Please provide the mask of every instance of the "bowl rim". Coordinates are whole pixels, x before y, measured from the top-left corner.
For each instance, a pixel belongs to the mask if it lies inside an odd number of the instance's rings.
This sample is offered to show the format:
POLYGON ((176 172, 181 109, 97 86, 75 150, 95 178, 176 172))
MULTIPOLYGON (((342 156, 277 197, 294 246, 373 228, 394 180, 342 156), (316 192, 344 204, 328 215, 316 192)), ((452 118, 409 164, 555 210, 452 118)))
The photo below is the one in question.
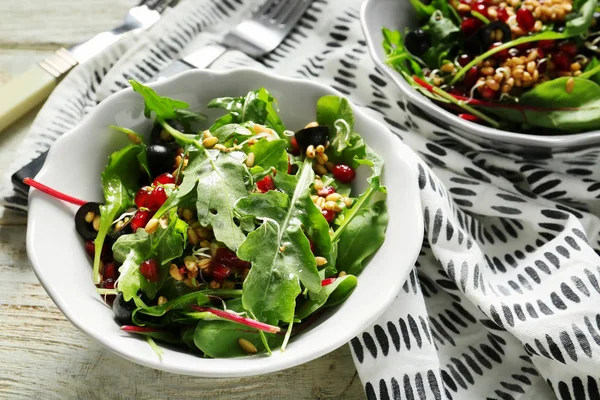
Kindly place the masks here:
MULTIPOLYGON (((391 0, 364 0, 360 9, 360 19, 361 25, 371 57, 379 68, 383 71, 410 100, 415 103, 428 113, 447 123, 460 129, 469 132, 482 138, 519 146, 534 147, 549 150, 556 148, 565 148, 574 149, 600 143, 600 129, 581 133, 556 135, 537 135, 508 131, 485 126, 460 118, 456 115, 444 109, 416 91, 400 74, 388 65, 379 56, 378 50, 381 43, 376 43, 375 38, 371 36, 368 22, 368 14, 375 5, 391 0)), ((401 28, 388 28, 392 30, 401 28)))
MULTIPOLYGON (((350 341, 352 337, 368 327, 390 307, 404 283, 403 279, 395 283, 377 310, 362 321, 352 333, 340 332, 325 344, 316 344, 312 351, 303 353, 300 357, 292 358, 277 357, 265 368, 259 370, 250 363, 242 364, 234 373, 210 372, 205 369, 198 369, 198 364, 187 363, 183 365, 165 364, 156 357, 151 359, 136 356, 128 352, 120 346, 114 345, 110 338, 88 328, 51 284, 44 279, 44 267, 34 243, 33 218, 28 218, 26 241, 27 255, 35 273, 42 286, 63 314, 75 327, 111 351, 126 359, 151 368, 179 374, 216 378, 223 377, 236 377, 258 375, 287 369, 313 360, 335 350, 350 341)), ((248 74, 262 77, 268 80, 280 81, 284 85, 293 83, 312 86, 321 92, 347 97, 336 90, 323 84, 303 79, 285 77, 250 68, 241 68, 229 71, 195 70, 186 71, 165 79, 146 84, 158 91, 165 89, 174 81, 194 76, 198 79, 208 79, 221 78, 237 74, 248 74)), ((43 180, 55 158, 60 157, 61 145, 65 138, 86 127, 92 119, 111 103, 130 95, 134 90, 130 87, 113 94, 98 105, 73 128, 59 137, 49 151, 46 162, 35 178, 43 180)), ((421 204, 416 185, 410 185, 414 194, 414 203, 405 205, 416 212, 415 221, 414 246, 404 248, 412 264, 417 259, 421 246, 424 224, 421 208, 421 204)), ((378 127, 388 140, 398 140, 398 146, 405 146, 390 130, 355 104, 350 102, 354 113, 368 122, 378 127)), ((28 199, 31 216, 44 203, 40 201, 40 194, 33 188, 28 199)), ((404 164, 407 169, 406 175, 414 176, 416 182, 417 173, 416 166, 403 159, 396 152, 398 161, 404 164)), ((412 269, 407 269, 406 276, 407 277, 412 269)))

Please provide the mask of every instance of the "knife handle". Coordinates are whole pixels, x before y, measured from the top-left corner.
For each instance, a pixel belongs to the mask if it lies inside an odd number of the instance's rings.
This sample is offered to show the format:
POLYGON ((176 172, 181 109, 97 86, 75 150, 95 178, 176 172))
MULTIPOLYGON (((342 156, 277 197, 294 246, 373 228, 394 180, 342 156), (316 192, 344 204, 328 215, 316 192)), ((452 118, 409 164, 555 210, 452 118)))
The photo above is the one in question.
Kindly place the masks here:
POLYGON ((77 61, 64 49, 59 49, 54 54, 15 78, 0 86, 0 132, 45 100, 56 86, 58 80, 62 78, 73 66, 77 65, 77 61))

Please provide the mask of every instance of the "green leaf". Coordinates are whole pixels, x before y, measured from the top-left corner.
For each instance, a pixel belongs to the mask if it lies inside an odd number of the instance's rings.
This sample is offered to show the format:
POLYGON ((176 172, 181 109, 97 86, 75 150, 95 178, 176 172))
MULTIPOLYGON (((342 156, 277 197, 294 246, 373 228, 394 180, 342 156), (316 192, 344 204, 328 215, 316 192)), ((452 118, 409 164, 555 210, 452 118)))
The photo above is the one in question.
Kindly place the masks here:
POLYGON ((288 155, 286 149, 288 145, 287 141, 282 139, 269 141, 265 139, 262 139, 247 149, 255 155, 254 165, 250 170, 253 175, 255 175, 273 168, 284 173, 287 173, 288 163, 288 155))
POLYGON ((125 302, 133 298, 139 306, 143 306, 137 295, 140 289, 150 298, 154 298, 168 274, 169 262, 182 255, 187 242, 187 224, 178 218, 176 210, 172 209, 169 217, 169 221, 166 229, 161 226, 152 234, 148 234, 144 229, 140 228, 137 232, 119 237, 113 246, 113 255, 116 261, 122 263, 119 269, 120 273, 118 288, 123 294, 125 302), (144 261, 151 258, 155 258, 160 262, 159 273, 160 278, 158 282, 152 282, 146 279, 139 271, 139 265, 144 261))
POLYGON ((179 310, 187 307, 191 305, 204 305, 209 303, 210 301, 209 297, 204 292, 195 292, 177 297, 159 306, 146 307, 138 308, 134 311, 132 316, 133 320, 136 325, 143 326, 143 315, 154 317, 160 317, 173 310, 179 310), (142 313, 142 316, 138 315, 142 313))
POLYGON ((434 13, 429 20, 429 33, 433 44, 436 45, 443 43, 451 43, 456 40, 457 35, 459 34, 460 30, 454 23, 452 20, 443 16, 438 13, 434 13))
POLYGON ((262 194, 253 194, 238 201, 237 210, 241 215, 252 216, 262 221, 262 225, 250 234, 238 250, 237 254, 240 259, 252 262, 252 266, 243 286, 243 306, 259 320, 276 326, 279 321, 291 322, 294 315, 295 299, 301 290, 300 281, 308 289, 316 292, 320 291, 320 280, 314 256, 311 251, 309 241, 303 231, 302 221, 309 218, 305 199, 308 195, 310 186, 314 179, 311 162, 307 160, 299 172, 298 181, 291 196, 277 191, 272 191, 262 194))
POLYGON ((568 37, 582 35, 586 33, 594 20, 594 13, 598 5, 598 0, 586 0, 582 3, 580 1, 575 12, 576 16, 568 21, 565 26, 565 30, 562 33, 568 37))
POLYGON ((224 143, 228 140, 235 135, 240 136, 247 136, 249 137, 253 135, 253 133, 245 127, 241 125, 231 123, 233 124, 228 124, 220 127, 211 132, 211 134, 219 139, 219 143, 224 143))
POLYGON ((161 97, 152 89, 134 80, 128 80, 134 91, 139 93, 144 99, 145 105, 144 115, 150 119, 152 111, 155 113, 157 118, 165 120, 170 119, 176 119, 182 115, 177 113, 179 109, 188 109, 190 105, 182 101, 176 100, 166 97, 161 97))
POLYGON ((365 266, 366 260, 380 248, 384 241, 389 218, 384 200, 371 204, 366 202, 362 204, 339 237, 336 265, 337 270, 344 271, 349 274, 356 275, 360 274, 365 266))
MULTIPOLYGON (((590 61, 586 67, 584 72, 588 72, 600 67, 600 62, 597 57, 593 57, 590 61)), ((594 82, 599 85, 600 85, 600 72, 596 72, 588 78, 590 80, 594 82)))
POLYGON ((420 77, 424 76, 423 72, 419 64, 414 60, 412 55, 407 51, 402 41, 402 34, 398 31, 393 31, 383 27, 382 30, 382 34, 384 38, 382 45, 386 54, 386 63, 399 72, 412 76, 414 74, 420 77))
POLYGON ((521 97, 518 104, 502 105, 491 107, 478 107, 509 121, 520 123, 530 127, 542 127, 574 133, 600 128, 600 86, 592 80, 578 78, 562 77, 545 82, 526 92, 521 97), (574 80, 573 90, 569 93, 566 89, 566 85, 570 78, 574 80))
POLYGON ((340 154, 346 147, 351 146, 350 139, 354 124, 354 116, 350 105, 346 99, 340 96, 329 95, 321 97, 318 101, 316 109, 317 117, 317 121, 319 125, 327 126, 331 135, 336 134, 330 140, 333 148, 340 154))
POLYGON ((145 146, 139 145, 131 144, 111 154, 109 158, 107 166, 102 173, 102 185, 105 202, 100 208, 101 219, 98 235, 95 241, 95 253, 93 275, 93 279, 95 283, 99 283, 100 277, 100 255, 106 236, 110 230, 114 219, 129 207, 134 205, 134 196, 139 187, 138 183, 140 176, 140 159, 145 159, 145 146))
POLYGON ((323 287, 318 293, 311 292, 309 291, 307 298, 296 311, 296 318, 304 319, 318 310, 323 307, 327 307, 339 304, 346 300, 356 287, 358 281, 356 277, 352 275, 346 275, 337 279, 332 283, 323 287))

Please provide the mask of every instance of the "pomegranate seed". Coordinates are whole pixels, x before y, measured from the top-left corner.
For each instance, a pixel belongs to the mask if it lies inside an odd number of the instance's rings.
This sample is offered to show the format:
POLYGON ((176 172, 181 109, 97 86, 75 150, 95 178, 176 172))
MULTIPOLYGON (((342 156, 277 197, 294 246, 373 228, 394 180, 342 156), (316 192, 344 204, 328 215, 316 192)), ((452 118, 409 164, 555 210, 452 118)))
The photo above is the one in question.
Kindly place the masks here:
POLYGON ((474 66, 465 74, 464 83, 467 88, 471 88, 476 84, 478 77, 478 67, 474 66))
POLYGON ((466 96, 467 94, 465 88, 461 85, 459 84, 455 86, 452 86, 447 90, 448 92, 449 93, 456 96, 466 96))
MULTIPOLYGON (((491 57, 493 57, 498 60, 504 60, 508 58, 509 54, 508 49, 504 49, 496 53, 491 57)), ((491 50, 504 44, 501 42, 495 42, 490 46, 489 50, 491 50)))
POLYGON ((318 190, 317 194, 322 197, 327 197, 327 196, 336 192, 335 188, 331 186, 328 186, 318 190))
POLYGON ((138 190, 136 194, 134 199, 135 203, 138 208, 146 207, 147 205, 147 201, 149 196, 152 191, 152 187, 146 186, 138 190))
POLYGON ((488 99, 492 99, 496 97, 497 93, 497 91, 495 91, 486 86, 485 86, 481 88, 481 92, 480 92, 483 98, 488 99))
POLYGON ((517 11, 516 16, 517 22, 520 28, 529 33, 533 28, 535 24, 535 19, 531 11, 523 7, 522 7, 517 11))
POLYGON ((497 11, 498 19, 504 22, 508 21, 509 15, 506 9, 504 8, 499 8, 497 11))
POLYGON ((489 17, 488 13, 488 9, 486 5, 479 2, 479 3, 475 5, 472 9, 474 11, 479 13, 487 18, 489 17))
POLYGON ((168 197, 165 190, 162 186, 157 186, 152 192, 149 196, 147 202, 147 206, 150 210, 155 211, 159 209, 166 201, 168 197))
POLYGON ((473 17, 468 17, 463 20, 461 24, 461 31, 468 37, 472 35, 481 27, 483 23, 478 19, 473 17))
POLYGON ((267 175, 261 180, 256 183, 257 187, 260 192, 265 193, 276 188, 273 179, 270 175, 267 175))
POLYGON ((564 43, 559 46, 559 50, 563 52, 572 57, 573 57, 577 55, 578 49, 576 44, 571 42, 566 42, 568 43, 564 43))
POLYGON ((335 218, 336 214, 333 210, 325 210, 325 209, 321 211, 322 215, 324 216, 328 223, 332 223, 335 218))
POLYGON ((311 251, 314 255, 315 253, 315 246, 313 240, 312 241, 309 237, 309 242, 311 251))
POLYGON ((540 49, 549 50, 553 49, 555 45, 555 41, 553 40, 543 40, 538 42, 538 46, 540 49))
POLYGON ((222 264, 217 264, 213 269, 213 277, 215 280, 222 281, 226 279, 231 273, 231 269, 226 266, 222 264))
POLYGON ((351 182, 355 179, 356 173, 352 168, 347 165, 343 164, 336 164, 332 169, 332 173, 335 179, 339 180, 340 182, 347 183, 351 182))
POLYGON ((157 261, 154 259, 149 259, 142 262, 139 269, 141 274, 148 280, 152 282, 158 282, 160 278, 159 276, 158 265, 157 261))
POLYGON ((321 286, 326 286, 334 282, 337 279, 334 277, 330 277, 332 278, 327 278, 323 280, 322 279, 321 286))
POLYGON ((539 60, 537 66, 537 68, 539 72, 539 74, 545 74, 547 69, 548 64, 547 60, 539 60))
POLYGON ((290 148, 291 146, 290 152, 291 154, 296 155, 300 154, 300 148, 295 137, 296 136, 292 136, 290 140, 290 148))
POLYGON ((565 53, 561 52, 559 52, 552 57, 552 61, 555 66, 560 70, 564 71, 568 71, 570 70, 571 60, 569 56, 565 53))
POLYGON ((463 119, 468 121, 475 122, 479 121, 479 118, 471 114, 462 113, 457 115, 463 119))
POLYGON ((179 271, 182 276, 187 276, 187 272, 188 272, 187 268, 184 266, 179 268, 179 271))
POLYGON ((101 285, 102 288, 110 289, 114 289, 115 285, 115 279, 112 278, 108 278, 103 281, 101 285))
POLYGON ((116 265, 114 262, 110 262, 105 264, 102 274, 103 279, 115 279, 115 281, 118 277, 118 270, 116 265))
POLYGON ((249 268, 251 264, 238 258, 235 252, 227 248, 223 247, 218 249, 215 255, 215 261, 226 266, 242 270, 245 268, 249 268))
POLYGON ((526 42, 528 43, 523 43, 516 46, 515 46, 517 49, 525 51, 532 48, 535 44, 532 42, 526 42))
POLYGON ((168 173, 163 173, 155 178, 153 182, 153 186, 163 185, 170 184, 175 184, 176 180, 172 174, 168 173))
POLYGON ((93 258, 95 257, 95 244, 93 240, 87 240, 85 243, 85 250, 89 257, 93 258))
POLYGON ((145 210, 138 210, 136 212, 132 218, 130 225, 133 231, 134 232, 135 232, 140 228, 144 228, 152 216, 152 212, 145 210))
POLYGON ((465 67, 472 59, 469 55, 465 54, 460 55, 457 60, 458 64, 462 67, 465 67))

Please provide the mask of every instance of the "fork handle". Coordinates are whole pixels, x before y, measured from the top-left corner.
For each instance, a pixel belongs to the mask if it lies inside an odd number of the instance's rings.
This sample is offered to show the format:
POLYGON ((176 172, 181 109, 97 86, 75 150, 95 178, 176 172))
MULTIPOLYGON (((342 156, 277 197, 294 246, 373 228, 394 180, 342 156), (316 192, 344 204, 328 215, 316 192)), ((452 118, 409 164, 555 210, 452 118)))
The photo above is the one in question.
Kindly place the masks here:
POLYGON ((59 81, 73 66, 77 65, 77 61, 64 49, 59 49, 54 54, 15 78, 0 86, 0 132, 20 118, 33 108, 41 103, 48 97, 59 81))

